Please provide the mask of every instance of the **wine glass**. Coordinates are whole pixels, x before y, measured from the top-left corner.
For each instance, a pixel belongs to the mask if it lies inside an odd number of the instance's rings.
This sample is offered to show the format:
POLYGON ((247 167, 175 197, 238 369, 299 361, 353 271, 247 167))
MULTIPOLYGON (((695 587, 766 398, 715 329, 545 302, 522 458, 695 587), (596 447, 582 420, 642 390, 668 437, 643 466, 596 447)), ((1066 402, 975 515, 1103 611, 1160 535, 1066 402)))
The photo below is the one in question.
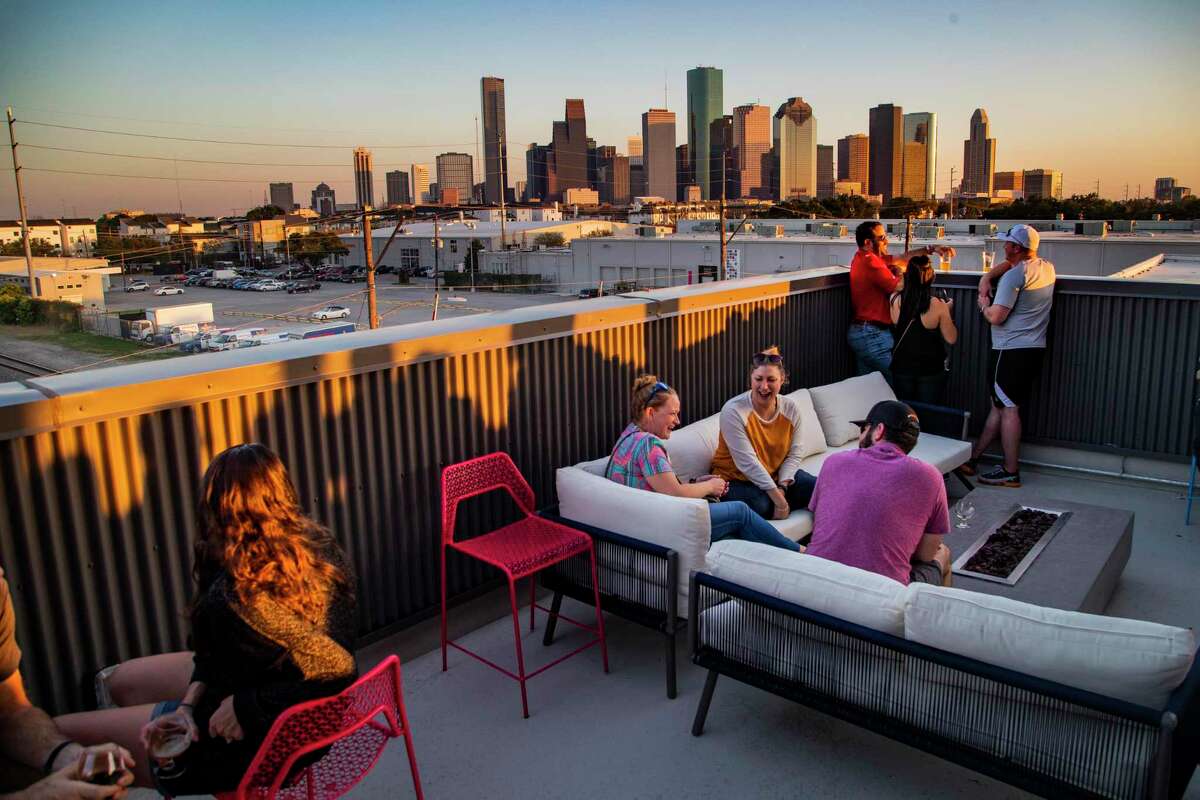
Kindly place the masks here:
POLYGON ((976 508, 969 496, 964 496, 955 504, 955 515, 959 521, 955 527, 959 529, 963 529, 969 527, 969 522, 974 516, 976 512, 976 508))

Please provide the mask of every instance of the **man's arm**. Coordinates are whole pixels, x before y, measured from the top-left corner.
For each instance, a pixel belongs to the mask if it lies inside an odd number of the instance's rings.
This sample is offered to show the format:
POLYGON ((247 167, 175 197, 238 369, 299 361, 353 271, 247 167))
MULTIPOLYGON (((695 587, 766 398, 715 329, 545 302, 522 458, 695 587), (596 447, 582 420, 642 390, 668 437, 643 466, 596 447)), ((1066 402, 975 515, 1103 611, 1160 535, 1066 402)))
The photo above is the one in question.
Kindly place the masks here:
POLYGON ((915 554, 915 560, 927 562, 932 561, 938 549, 942 545, 943 535, 939 534, 927 534, 922 536, 915 554))
POLYGON ((955 248, 944 245, 931 245, 914 249, 903 253, 898 256, 889 256, 884 260, 891 265, 897 267, 906 267, 909 260, 918 256, 926 256, 936 253, 948 258, 953 258, 956 254, 955 248))
POLYGON ((996 284, 1009 270, 1013 268, 1014 264, 1006 260, 996 265, 989 271, 983 274, 980 281, 978 289, 978 293, 981 298, 987 298, 989 301, 994 293, 996 284))
MULTIPOLYGON (((50 716, 30 702, 25 692, 19 671, 0 683, 0 752, 7 757, 41 771, 52 750, 68 740, 56 726, 50 716)), ((79 744, 70 743, 56 755, 52 770, 57 770, 76 761, 83 749, 79 744)))

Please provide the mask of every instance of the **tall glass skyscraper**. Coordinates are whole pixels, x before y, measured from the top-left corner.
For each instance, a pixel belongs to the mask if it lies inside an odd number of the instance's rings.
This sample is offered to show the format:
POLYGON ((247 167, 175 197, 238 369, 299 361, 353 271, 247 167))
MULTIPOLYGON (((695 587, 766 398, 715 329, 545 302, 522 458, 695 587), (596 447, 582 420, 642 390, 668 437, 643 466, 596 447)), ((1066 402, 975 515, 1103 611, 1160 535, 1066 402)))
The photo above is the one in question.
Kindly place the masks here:
POLYGON ((354 148, 354 176, 356 195, 356 203, 359 208, 374 205, 373 196, 373 160, 371 151, 362 147, 354 148))
POLYGON ((498 204, 503 201, 508 190, 507 152, 504 83, 502 78, 488 76, 481 78, 481 107, 483 122, 484 148, 484 171, 485 179, 484 202, 490 204, 498 204))
POLYGON ((810 105, 800 97, 792 97, 780 106, 773 119, 773 138, 776 157, 775 181, 778 185, 778 197, 781 201, 797 197, 817 197, 817 122, 810 105))
MULTIPOLYGON (((903 167, 904 177, 902 181, 904 194, 914 199, 928 199, 936 196, 937 113, 929 112, 916 112, 903 114, 905 150, 905 159, 903 167), (908 158, 910 143, 920 143, 924 145, 924 163, 920 165, 910 164, 908 158), (921 194, 910 193, 918 183, 916 176, 923 172, 924 180, 919 182, 921 194)), ((912 148, 913 153, 918 148, 912 148)))
POLYGON ((688 150, 692 180, 700 186, 703 199, 712 199, 720 196, 721 186, 720 168, 722 155, 719 142, 714 142, 712 136, 712 124, 723 117, 723 73, 720 69, 709 67, 697 67, 687 71, 687 106, 688 150))

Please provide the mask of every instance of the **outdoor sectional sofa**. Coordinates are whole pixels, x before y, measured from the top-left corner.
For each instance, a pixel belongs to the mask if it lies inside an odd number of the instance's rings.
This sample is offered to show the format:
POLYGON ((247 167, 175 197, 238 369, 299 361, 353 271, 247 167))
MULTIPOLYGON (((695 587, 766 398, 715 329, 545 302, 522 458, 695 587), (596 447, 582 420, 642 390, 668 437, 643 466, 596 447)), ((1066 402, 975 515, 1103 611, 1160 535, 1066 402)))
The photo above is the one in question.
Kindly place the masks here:
MULTIPOLYGON (((678 498, 623 486, 604 478, 607 456, 557 470, 558 507, 545 514, 592 535, 596 543, 601 602, 605 610, 656 630, 665 635, 667 695, 675 698, 675 634, 686 627, 689 574, 706 568, 710 543, 709 505, 705 500, 678 498)), ((875 402, 897 398, 879 372, 789 393, 801 405, 802 468, 815 475, 831 453, 856 448, 859 429, 849 420, 865 418, 875 402)), ((950 474, 970 457, 971 445, 965 441, 968 412, 912 403, 921 420, 922 433, 912 455, 936 466, 941 473, 950 474)), ((681 481, 708 473, 718 442, 719 413, 673 431, 666 444, 674 468, 681 481)), ((543 573, 542 584, 556 592, 551 607, 557 611, 564 595, 585 603, 592 603, 591 574, 585 562, 570 559, 543 573)), ((771 522, 786 536, 798 542, 812 531, 811 513, 797 509, 785 520, 771 522)), ((553 640, 556 620, 552 617, 544 635, 546 644, 553 640)))
MULTIPOLYGON (((715 543, 703 570, 690 576, 691 658, 709 671, 692 729, 701 736, 719 674, 725 675, 914 746, 1016 786, 1049 797, 1180 798, 1200 758, 1200 670, 1194 631, 1147 622, 1046 608, 1001 597, 930 585, 903 585, 885 577, 815 557, 737 540, 715 543)), ((724 727, 718 735, 744 735, 724 727)))

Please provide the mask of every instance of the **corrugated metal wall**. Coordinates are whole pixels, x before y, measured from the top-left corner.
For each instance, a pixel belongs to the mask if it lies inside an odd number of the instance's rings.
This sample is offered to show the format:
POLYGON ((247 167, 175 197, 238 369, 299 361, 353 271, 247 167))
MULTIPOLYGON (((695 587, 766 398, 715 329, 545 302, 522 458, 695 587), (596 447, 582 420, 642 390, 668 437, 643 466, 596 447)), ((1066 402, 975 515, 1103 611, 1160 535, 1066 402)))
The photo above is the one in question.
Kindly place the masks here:
MULTIPOLYGON (((56 713, 79 707, 81 677, 104 663, 184 647, 195 489, 211 456, 240 441, 262 441, 282 453, 305 504, 345 544, 360 575, 360 630, 379 633, 436 612, 440 467, 497 449, 511 453, 544 504, 552 501, 554 468, 605 454, 626 419, 628 386, 637 374, 650 370, 680 390, 685 422, 711 414, 745 385, 749 355, 766 344, 779 344, 787 357, 794 387, 825 384, 850 375, 853 363, 844 340, 850 313, 845 272, 800 279, 784 278, 698 292, 666 291, 585 303, 500 325, 489 315, 475 327, 438 328, 422 339, 403 339, 397 328, 354 350, 140 383, 128 382, 0 408, 0 560, 12 585, 25 657, 23 670, 36 701, 56 713)), ((1030 437, 1178 457, 1184 453, 1193 375, 1200 349, 1200 290, 1070 279, 1056 297, 1051 358, 1030 412, 1030 437)), ((938 276, 956 295, 964 338, 955 350, 951 402, 986 415, 986 327, 973 307, 974 282, 962 276, 938 276)), ((492 528, 508 511, 501 502, 482 502, 461 513, 460 536, 492 528)), ((463 595, 492 580, 479 566, 456 560, 451 563, 451 592, 463 595)))
MULTIPOLYGON (((381 355, 355 350, 335 366, 287 362, 274 371, 285 377, 270 389, 261 369, 197 374, 162 387, 116 388, 4 409, 0 416, 0 562, 7 571, 17 607, 24 673, 36 701, 56 713, 79 707, 81 677, 105 663, 185 647, 184 609, 189 598, 194 491, 211 456, 241 441, 263 441, 282 454, 306 506, 338 535, 359 571, 360 631, 377 632, 435 612, 438 600, 439 476, 441 466, 495 450, 510 451, 543 503, 552 503, 555 468, 606 453, 626 419, 628 389, 635 375, 651 370, 680 390, 687 420, 709 415, 745 384, 750 354, 773 342, 793 357, 796 384, 826 383, 847 376, 852 363, 843 343, 849 312, 844 273, 801 281, 779 280, 764 289, 714 292, 676 299, 619 301, 625 308, 485 329, 402 344, 381 355)), ((499 500, 464 509, 459 536, 492 528, 507 510, 499 500)), ((467 593, 494 578, 475 562, 451 561, 451 593, 467 593)))

